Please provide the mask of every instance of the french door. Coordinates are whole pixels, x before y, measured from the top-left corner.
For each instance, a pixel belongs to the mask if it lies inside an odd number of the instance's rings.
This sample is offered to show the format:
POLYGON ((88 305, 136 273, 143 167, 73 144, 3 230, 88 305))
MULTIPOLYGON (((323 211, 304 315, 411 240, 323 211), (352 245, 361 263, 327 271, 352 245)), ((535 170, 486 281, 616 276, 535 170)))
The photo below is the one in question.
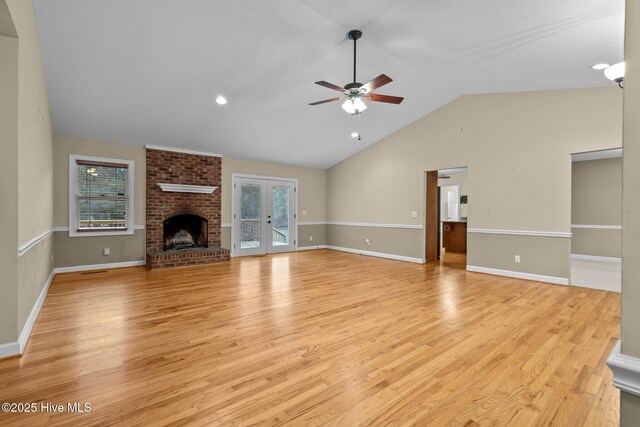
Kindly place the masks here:
POLYGON ((234 256, 255 255, 280 252, 295 251, 296 243, 296 199, 297 195, 295 181, 253 177, 233 176, 232 204, 233 208, 232 229, 232 235, 233 245, 232 252, 234 256))

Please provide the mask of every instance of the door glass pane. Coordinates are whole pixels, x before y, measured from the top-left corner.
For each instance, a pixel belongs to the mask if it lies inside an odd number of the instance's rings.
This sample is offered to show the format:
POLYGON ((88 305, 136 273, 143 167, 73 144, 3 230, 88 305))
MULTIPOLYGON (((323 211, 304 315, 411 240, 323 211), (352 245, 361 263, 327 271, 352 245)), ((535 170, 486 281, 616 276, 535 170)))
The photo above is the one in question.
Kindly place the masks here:
POLYGON ((260 237, 261 223, 260 219, 261 205, 261 185, 241 184, 241 224, 240 245, 241 249, 257 248, 261 246, 260 237))
POLYGON ((290 220, 289 216, 290 208, 290 187, 274 185, 272 191, 272 204, 273 208, 272 217, 272 246, 281 246, 290 244, 289 234, 290 228, 290 220))

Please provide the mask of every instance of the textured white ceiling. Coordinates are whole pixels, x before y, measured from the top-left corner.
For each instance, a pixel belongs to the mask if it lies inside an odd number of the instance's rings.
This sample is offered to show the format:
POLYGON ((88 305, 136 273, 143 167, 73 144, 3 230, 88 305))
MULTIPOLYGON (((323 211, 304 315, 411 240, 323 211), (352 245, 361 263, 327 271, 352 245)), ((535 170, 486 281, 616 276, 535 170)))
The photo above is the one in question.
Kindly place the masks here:
POLYGON ((143 145, 151 144, 222 153, 227 156, 321 168, 328 168, 463 94, 604 86, 608 84, 602 73, 589 69, 596 62, 621 62, 623 55, 624 0, 351 0, 347 2, 336 0, 34 0, 56 134, 143 145), (348 116, 337 102, 313 107, 307 103, 333 97, 338 93, 312 84, 319 79, 342 85, 351 81, 352 44, 345 35, 353 27, 365 32, 358 44, 358 80, 363 83, 384 72, 395 80, 375 92, 406 97, 400 106, 372 102, 361 116, 348 116), (225 107, 214 103, 220 93, 230 100, 225 107), (362 134, 362 142, 349 137, 354 129, 362 134))

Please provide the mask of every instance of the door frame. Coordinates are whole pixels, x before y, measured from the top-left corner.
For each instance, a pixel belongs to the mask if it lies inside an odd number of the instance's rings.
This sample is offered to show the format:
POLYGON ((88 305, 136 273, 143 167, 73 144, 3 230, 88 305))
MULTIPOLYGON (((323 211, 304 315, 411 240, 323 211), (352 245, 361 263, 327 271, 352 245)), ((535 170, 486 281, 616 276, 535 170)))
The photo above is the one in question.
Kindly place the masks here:
POLYGON ((290 182, 294 184, 294 212, 293 225, 292 229, 294 234, 293 237, 294 240, 293 251, 298 251, 297 234, 298 236, 298 195, 297 191, 298 187, 298 179, 291 178, 257 175, 241 173, 232 173, 231 186, 230 185, 231 206, 231 257, 236 257, 238 255, 234 246, 235 219, 234 217, 236 208, 235 201, 234 192, 237 178, 261 179, 267 181, 279 181, 290 182))

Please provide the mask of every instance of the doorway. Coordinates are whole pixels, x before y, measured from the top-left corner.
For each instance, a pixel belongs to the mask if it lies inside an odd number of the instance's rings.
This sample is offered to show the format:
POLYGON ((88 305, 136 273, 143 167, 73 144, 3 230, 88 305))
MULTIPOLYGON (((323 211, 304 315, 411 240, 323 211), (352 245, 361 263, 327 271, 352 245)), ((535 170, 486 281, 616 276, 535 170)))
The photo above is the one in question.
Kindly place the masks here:
POLYGON ((448 263, 452 262, 462 266, 466 265, 467 239, 467 167, 459 167, 426 172, 426 179, 427 192, 426 197, 427 202, 425 224, 425 258, 426 262, 441 260, 448 263))
POLYGON ((572 286, 585 287, 602 290, 621 292, 622 224, 622 149, 614 149, 572 154, 571 195, 571 231, 570 282, 572 286))
POLYGON ((273 253, 295 251, 297 243, 296 239, 297 223, 296 215, 297 197, 297 181, 288 179, 237 175, 233 174, 232 203, 232 256, 263 255, 273 253))

